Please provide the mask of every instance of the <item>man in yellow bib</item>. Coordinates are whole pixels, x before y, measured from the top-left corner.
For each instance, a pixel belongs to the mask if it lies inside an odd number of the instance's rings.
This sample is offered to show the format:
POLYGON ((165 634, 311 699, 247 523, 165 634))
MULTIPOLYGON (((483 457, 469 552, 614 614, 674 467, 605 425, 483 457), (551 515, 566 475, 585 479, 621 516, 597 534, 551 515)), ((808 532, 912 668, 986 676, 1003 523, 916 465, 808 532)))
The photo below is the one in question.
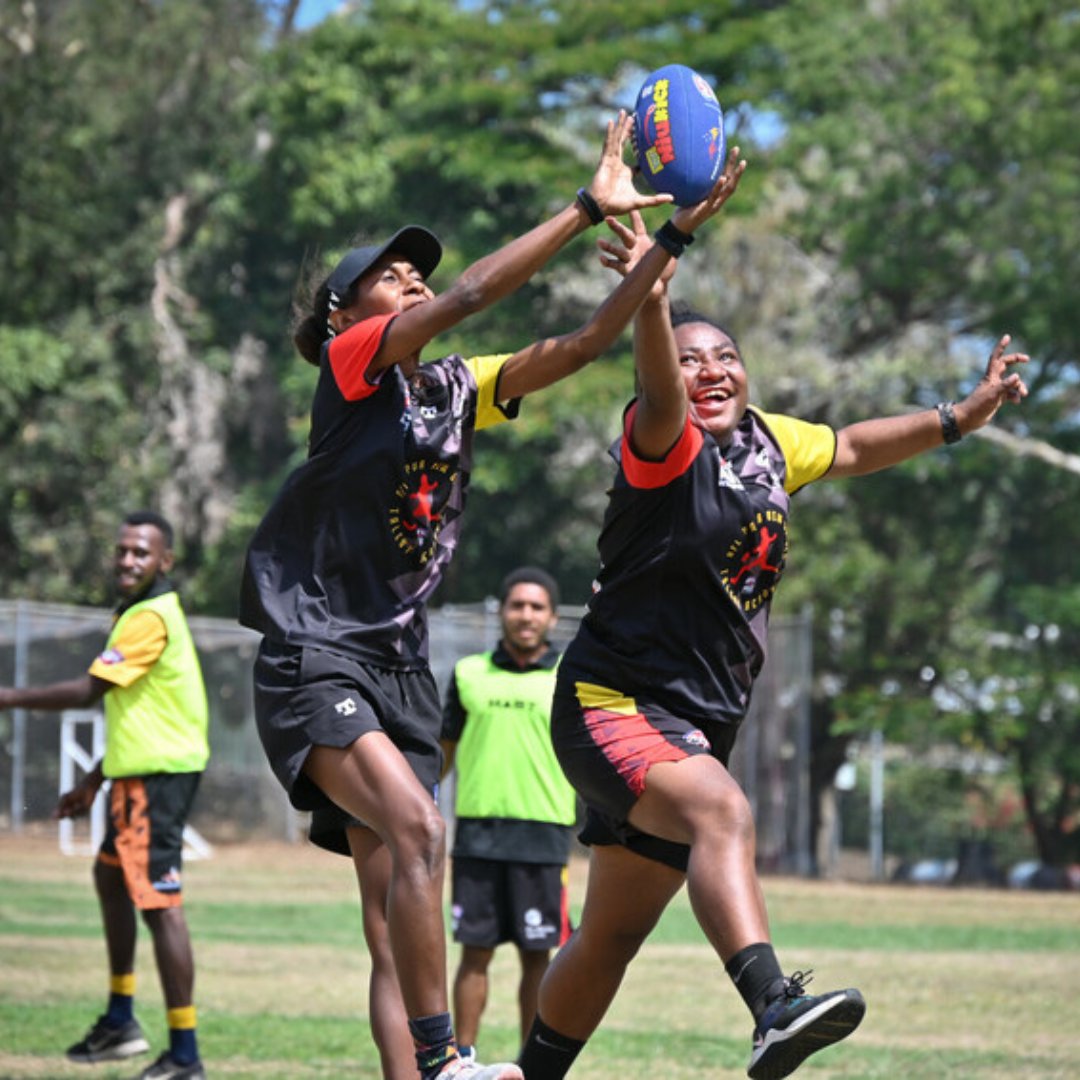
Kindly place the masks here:
POLYGON ((493 650, 459 659, 445 694, 442 736, 446 770, 456 765, 455 814, 452 881, 453 939, 463 947, 453 986, 454 1021, 462 1053, 473 1053, 488 995, 488 969, 498 944, 511 940, 518 948, 521 972, 517 994, 522 1036, 526 1036, 535 1014, 538 988, 553 949, 563 946, 570 933, 566 867, 576 816, 576 796, 556 760, 549 733, 549 716, 559 654, 548 639, 557 622, 558 587, 551 575, 538 567, 520 567, 506 575, 499 590, 500 641, 493 650))
POLYGON ((105 648, 81 677, 40 687, 0 688, 0 707, 55 710, 85 707, 105 698, 106 754, 75 788, 61 796, 56 813, 61 818, 87 813, 104 780, 110 780, 108 827, 94 866, 94 879, 102 911, 110 974, 109 1006, 83 1039, 69 1048, 67 1058, 80 1064, 119 1060, 148 1051, 149 1044, 133 1012, 137 909, 150 931, 167 1009, 170 1047, 139 1075, 141 1080, 206 1080, 199 1056, 193 998, 194 960, 182 902, 180 869, 183 831, 198 784, 209 757, 207 700, 198 658, 176 591, 166 576, 174 564, 172 527, 160 515, 145 510, 128 515, 120 526, 114 559, 116 585, 121 598, 105 648))

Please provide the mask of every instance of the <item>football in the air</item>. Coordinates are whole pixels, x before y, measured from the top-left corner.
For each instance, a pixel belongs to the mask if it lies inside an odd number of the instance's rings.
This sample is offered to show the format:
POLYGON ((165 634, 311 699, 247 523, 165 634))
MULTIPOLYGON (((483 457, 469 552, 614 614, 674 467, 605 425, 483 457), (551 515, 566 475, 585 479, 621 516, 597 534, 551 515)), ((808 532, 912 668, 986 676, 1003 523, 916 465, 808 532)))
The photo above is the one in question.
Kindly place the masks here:
POLYGON ((634 117, 634 143, 642 177, 655 192, 671 194, 678 205, 689 205, 700 201, 712 188, 723 171, 726 155, 722 110, 714 90, 701 75, 685 65, 671 64, 654 71, 644 82, 638 95, 634 117))

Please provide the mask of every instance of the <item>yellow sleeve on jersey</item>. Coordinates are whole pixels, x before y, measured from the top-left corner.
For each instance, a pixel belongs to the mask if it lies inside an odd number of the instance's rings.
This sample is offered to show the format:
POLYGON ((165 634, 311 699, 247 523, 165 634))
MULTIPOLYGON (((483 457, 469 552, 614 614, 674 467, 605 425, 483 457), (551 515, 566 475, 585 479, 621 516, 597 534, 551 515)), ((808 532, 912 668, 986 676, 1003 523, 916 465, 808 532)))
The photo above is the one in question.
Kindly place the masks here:
POLYGON ((501 354, 474 357, 465 360, 465 364, 473 375, 477 384, 478 392, 475 428, 479 430, 502 422, 510 418, 506 410, 499 404, 497 396, 499 377, 503 366, 512 354, 501 354))
POLYGON ((807 484, 820 479, 830 468, 835 458, 836 450, 836 433, 829 425, 808 422, 784 415, 768 413, 755 409, 758 414, 778 441, 785 457, 786 467, 785 489, 790 495, 807 484))
POLYGON ((128 687, 153 667, 163 652, 167 643, 167 632, 165 622, 156 612, 147 610, 132 615, 115 638, 111 637, 104 652, 95 659, 88 670, 91 675, 120 687, 128 687))

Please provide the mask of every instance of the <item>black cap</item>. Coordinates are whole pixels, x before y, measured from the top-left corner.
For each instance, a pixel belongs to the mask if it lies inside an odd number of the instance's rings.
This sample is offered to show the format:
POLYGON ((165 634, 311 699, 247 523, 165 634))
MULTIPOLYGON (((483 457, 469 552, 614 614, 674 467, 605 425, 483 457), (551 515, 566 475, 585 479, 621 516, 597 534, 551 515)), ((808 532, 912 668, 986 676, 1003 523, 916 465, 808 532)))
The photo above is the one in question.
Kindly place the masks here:
POLYGON ((372 245, 352 249, 341 259, 327 279, 327 288, 340 296, 345 294, 351 285, 379 259, 389 251, 402 255, 416 267, 426 280, 435 269, 441 259, 442 249, 438 238, 427 229, 413 224, 401 229, 382 245, 372 245))

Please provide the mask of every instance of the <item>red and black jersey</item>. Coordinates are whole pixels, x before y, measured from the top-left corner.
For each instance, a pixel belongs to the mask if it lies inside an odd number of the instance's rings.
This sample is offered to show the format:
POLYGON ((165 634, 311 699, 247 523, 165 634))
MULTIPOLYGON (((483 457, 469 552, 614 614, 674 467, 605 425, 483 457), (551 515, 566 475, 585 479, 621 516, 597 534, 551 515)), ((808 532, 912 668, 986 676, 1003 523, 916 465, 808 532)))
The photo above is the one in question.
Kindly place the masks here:
POLYGON ((308 459, 290 475, 249 544, 241 593, 240 621, 276 641, 291 645, 320 647, 385 667, 407 670, 423 666, 428 658, 425 604, 440 581, 457 543, 471 466, 473 430, 516 415, 517 402, 498 405, 498 379, 505 355, 464 359, 456 354, 424 364, 408 379, 395 364, 372 380, 367 372, 394 315, 366 319, 324 345, 312 410, 308 459))
MULTIPOLYGON (((662 462, 646 462, 634 456, 625 433, 611 450, 619 466, 598 544, 601 566, 581 629, 564 656, 560 680, 615 689, 640 704, 652 703, 677 716, 697 721, 738 722, 748 707, 752 684, 764 660, 769 606, 786 561, 789 494, 826 473, 835 455, 835 434, 830 428, 749 409, 726 447, 688 421, 680 440, 662 462)), ((632 418, 632 405, 626 416, 626 433, 632 418)))

